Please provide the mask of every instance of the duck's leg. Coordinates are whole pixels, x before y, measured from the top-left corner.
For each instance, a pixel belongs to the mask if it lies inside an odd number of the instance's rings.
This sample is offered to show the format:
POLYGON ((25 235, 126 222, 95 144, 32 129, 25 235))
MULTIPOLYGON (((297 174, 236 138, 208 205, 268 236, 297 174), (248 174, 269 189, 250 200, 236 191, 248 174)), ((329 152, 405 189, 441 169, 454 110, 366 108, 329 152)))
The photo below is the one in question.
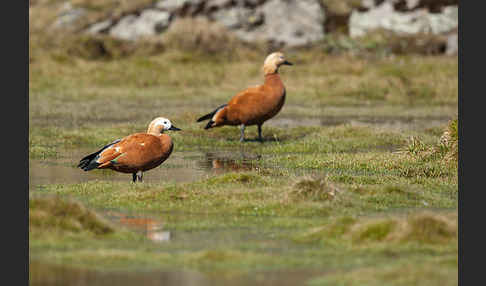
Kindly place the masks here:
POLYGON ((241 132, 240 138, 240 142, 244 142, 244 136, 245 126, 243 123, 240 128, 241 132))
POLYGON ((132 182, 134 182, 135 183, 137 179, 137 174, 136 173, 132 173, 132 182))
POLYGON ((139 171, 137 175, 139 181, 142 182, 143 180, 143 172, 141 171, 139 171))
POLYGON ((259 124, 258 127, 258 136, 259 136, 258 138, 261 143, 263 143, 262 132, 262 124, 259 124))

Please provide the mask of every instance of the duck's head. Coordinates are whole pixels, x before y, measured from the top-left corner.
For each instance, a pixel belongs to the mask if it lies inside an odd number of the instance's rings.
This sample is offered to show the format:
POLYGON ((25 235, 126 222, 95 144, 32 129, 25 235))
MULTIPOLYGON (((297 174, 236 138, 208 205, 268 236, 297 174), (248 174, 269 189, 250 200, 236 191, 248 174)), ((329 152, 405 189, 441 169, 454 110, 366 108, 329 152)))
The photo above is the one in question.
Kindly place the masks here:
POLYGON ((284 54, 281 52, 275 52, 267 56, 264 62, 263 69, 265 75, 271 74, 278 73, 278 68, 282 65, 293 65, 293 64, 287 61, 284 54))
POLYGON ((169 119, 162 117, 157 117, 149 124, 148 128, 147 133, 155 135, 159 135, 163 133, 165 130, 178 131, 182 130, 172 125, 171 121, 169 119))

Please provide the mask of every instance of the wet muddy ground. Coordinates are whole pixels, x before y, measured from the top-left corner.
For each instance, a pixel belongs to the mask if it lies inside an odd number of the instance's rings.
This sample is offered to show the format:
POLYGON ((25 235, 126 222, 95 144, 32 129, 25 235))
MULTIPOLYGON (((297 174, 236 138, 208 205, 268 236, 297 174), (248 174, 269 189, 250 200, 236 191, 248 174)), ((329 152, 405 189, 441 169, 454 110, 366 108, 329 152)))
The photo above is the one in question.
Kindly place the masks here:
MULTIPOLYGON (((251 170, 253 166, 252 162, 262 159, 262 155, 249 153, 242 151, 227 150, 196 152, 174 152, 162 166, 144 173, 144 181, 153 182, 173 182, 178 183, 195 181, 215 175, 230 171, 245 170, 251 170)), ((131 175, 114 172, 108 170, 84 172, 75 167, 81 158, 95 150, 91 148, 61 150, 58 158, 40 159, 29 159, 29 189, 35 189, 37 185, 63 183, 78 183, 93 180, 126 181, 131 180, 131 175)), ((359 126, 370 126, 394 130, 423 130, 436 127, 443 127, 450 119, 450 115, 442 116, 418 117, 392 117, 348 116, 336 116, 313 118, 301 118, 297 120, 285 117, 278 117, 270 121, 267 125, 282 128, 300 126, 335 126, 343 124, 349 124, 359 126)), ((392 152, 396 150, 396 146, 382 146, 377 148, 392 152)))
MULTIPOLYGON (((144 182, 156 183, 159 182, 169 182, 180 183, 197 181, 208 177, 230 171, 249 170, 253 167, 252 161, 260 159, 262 156, 240 152, 219 152, 174 152, 167 161, 160 166, 144 173, 144 182)), ((86 172, 76 167, 80 159, 87 154, 94 150, 83 148, 76 150, 62 150, 57 158, 39 159, 33 159, 29 160, 29 186, 31 190, 36 190, 39 185, 67 183, 79 183, 93 180, 131 182, 131 175, 122 173, 115 172, 111 170, 94 170, 86 172)))
MULTIPOLYGON (((301 285, 313 277, 326 274, 324 270, 317 271, 312 269, 257 272, 248 275, 228 276, 214 275, 190 270, 170 271, 129 272, 85 270, 66 266, 41 263, 34 260, 29 263, 30 285, 135 285, 229 285, 301 285)), ((238 219, 230 215, 225 218, 218 218, 196 214, 132 213, 116 210, 96 210, 105 218, 117 226, 142 234, 146 239, 146 243, 158 243, 165 251, 203 250, 216 244, 232 247, 247 243, 258 244, 262 252, 268 253, 277 252, 294 252, 298 256, 299 250, 294 246, 274 238, 286 230, 284 229, 261 230, 256 220, 251 226, 243 227, 222 226, 219 230, 203 231, 186 231, 166 227, 169 220, 172 224, 179 219, 193 219, 195 223, 218 219, 238 219)), ((266 159, 262 155, 250 152, 230 150, 219 150, 214 152, 200 151, 174 152, 169 159, 159 167, 144 173, 144 181, 150 183, 168 182, 179 183, 193 182, 229 172, 254 170, 256 164, 266 159)), ((114 172, 110 170, 97 170, 85 172, 76 167, 81 157, 95 150, 89 147, 78 149, 58 150, 58 156, 53 158, 29 160, 29 188, 31 192, 43 191, 41 186, 51 184, 68 184, 86 182, 95 180, 131 182, 131 175, 114 172)), ((277 118, 268 125, 281 128, 302 124, 306 126, 332 126, 344 124, 377 126, 392 129, 422 130, 447 124, 450 116, 427 118, 389 118, 353 117, 302 118, 298 121, 287 118, 277 118)), ((397 146, 383 146, 382 152, 393 152, 397 146)))
MULTIPOLYGON (((284 253, 288 254, 297 255, 304 249, 309 250, 316 246, 300 246, 278 237, 290 230, 278 228, 262 229, 260 225, 263 218, 252 218, 230 215, 226 216, 190 213, 145 213, 125 212, 118 210, 98 209, 97 212, 114 225, 143 235, 146 239, 144 243, 155 243, 159 245, 158 251, 180 252, 189 251, 201 251, 221 246, 238 249, 245 245, 257 245, 261 253, 280 255, 284 253), (195 230, 175 229, 168 224, 169 220, 172 226, 176 225, 179 220, 189 220, 203 224, 208 222, 220 224, 220 228, 208 230, 195 230), (238 225, 239 220, 246 222, 244 227, 238 225)), ((66 265, 57 265, 31 260, 29 264, 30 272, 30 285, 121 285, 177 285, 183 286, 197 285, 202 286, 217 285, 302 285, 311 278, 323 275, 327 273, 322 269, 311 269, 307 268, 269 271, 259 271, 248 274, 243 273, 207 272, 201 272, 188 269, 182 269, 175 271, 162 270, 158 271, 130 271, 132 272, 82 269, 66 265)), ((308 217, 301 220, 309 220, 308 217)))
POLYGON ((77 285, 81 286, 86 285, 94 286, 117 285, 121 286, 136 285, 152 286, 169 285, 180 285, 217 286, 227 285, 240 286, 247 285, 290 286, 301 285, 306 280, 323 273, 316 271, 270 271, 254 273, 252 275, 236 276, 238 277, 230 276, 210 275, 200 272, 187 270, 175 271, 154 271, 142 273, 135 273, 116 271, 105 271, 83 270, 60 266, 51 265, 35 262, 30 262, 30 268, 33 269, 30 273, 30 285, 48 285, 52 286, 77 285), (51 275, 43 275, 48 271, 51 275))

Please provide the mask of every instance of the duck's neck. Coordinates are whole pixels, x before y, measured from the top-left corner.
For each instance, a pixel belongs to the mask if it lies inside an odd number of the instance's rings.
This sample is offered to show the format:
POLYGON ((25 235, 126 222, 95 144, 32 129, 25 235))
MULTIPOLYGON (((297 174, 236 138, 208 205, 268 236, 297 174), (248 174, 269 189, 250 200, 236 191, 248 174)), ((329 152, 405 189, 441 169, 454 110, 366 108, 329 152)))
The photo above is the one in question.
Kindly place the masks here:
POLYGON ((265 76, 271 74, 277 74, 278 72, 278 66, 272 63, 271 63, 264 64, 263 69, 263 71, 265 76))
POLYGON ((152 126, 150 126, 147 131, 146 133, 149 134, 156 136, 159 136, 163 134, 163 130, 158 126, 154 127, 152 126))
POLYGON ((283 84, 281 80, 280 75, 277 73, 273 73, 271 74, 266 74, 265 76, 264 85, 271 85, 273 86, 278 85, 282 85, 283 87, 283 84))

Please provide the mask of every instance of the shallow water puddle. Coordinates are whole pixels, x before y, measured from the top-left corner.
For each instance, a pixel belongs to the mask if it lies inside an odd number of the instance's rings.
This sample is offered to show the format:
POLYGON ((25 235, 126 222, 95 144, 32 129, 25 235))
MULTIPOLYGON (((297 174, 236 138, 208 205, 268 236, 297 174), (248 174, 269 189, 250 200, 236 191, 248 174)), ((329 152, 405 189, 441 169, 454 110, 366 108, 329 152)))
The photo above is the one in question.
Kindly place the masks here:
MULTIPOLYGON (((156 242, 169 241, 173 243, 171 247, 190 247, 194 249, 204 249, 214 246, 214 242, 237 245, 242 242, 256 241, 261 242, 273 236, 278 229, 267 230, 263 231, 259 226, 264 218, 249 216, 243 216, 233 215, 223 216, 211 214, 178 212, 130 212, 118 210, 102 209, 96 209, 97 213, 101 214, 103 217, 119 227, 124 227, 132 231, 143 234, 148 240, 156 242), (171 229, 182 223, 186 226, 182 228, 171 229), (164 236, 166 239, 159 239, 164 236)), ((277 221, 280 218, 272 218, 277 221)))
MULTIPOLYGON (((271 255, 302 255, 302 249, 309 249, 315 247, 310 245, 297 245, 286 239, 279 236, 296 230, 285 227, 261 227, 270 220, 279 225, 278 220, 286 220, 290 218, 244 216, 185 213, 127 213, 117 210, 98 210, 97 212, 116 225, 125 227, 136 232, 143 234, 147 239, 146 244, 156 242, 157 247, 152 250, 176 254, 192 253, 196 254, 205 251, 231 250, 240 252, 263 253, 271 255), (184 221, 184 227, 180 227, 180 221, 184 221)), ((74 266, 50 264, 31 260, 29 264, 30 285, 131 285, 137 284, 146 285, 188 286, 193 285, 242 285, 304 285, 309 279, 325 274, 324 269, 312 269, 306 268, 265 271, 256 269, 250 273, 234 271, 227 273, 222 270, 216 273, 201 272, 182 268, 174 270, 167 269, 155 270, 144 270, 136 267, 129 271, 111 271, 79 269, 74 266)), ((292 218, 297 219, 308 220, 313 218, 292 218)))
POLYGON ((203 169, 207 170, 211 170, 215 173, 219 174, 230 171, 246 171, 256 169, 252 162, 254 160, 260 160, 263 156, 256 154, 252 154, 241 152, 207 152, 204 156, 205 160, 198 160, 198 166, 203 169))
POLYGON ((95 286, 116 285, 120 286, 137 285, 152 286, 150 285, 179 286, 218 286, 223 285, 242 286, 250 285, 287 286, 304 285, 305 281, 313 277, 322 273, 316 271, 306 270, 272 271, 258 272, 250 274, 238 275, 231 274, 227 275, 223 273, 213 274, 207 274, 196 271, 191 271, 182 269, 177 271, 121 272, 123 271, 101 271, 81 269, 59 265, 48 264, 31 260, 29 263, 29 285, 50 285, 55 286, 60 285, 95 286))
MULTIPOLYGON (((253 167, 250 161, 259 159, 261 156, 244 153, 226 152, 211 152, 207 153, 199 152, 174 152, 167 161, 160 166, 144 173, 144 182, 156 183, 159 182, 173 182, 180 183, 197 181, 208 177, 226 172, 251 170, 253 167)), ((76 167, 81 158, 94 150, 85 148, 81 150, 63 150, 58 158, 38 159, 29 159, 29 185, 31 189, 35 189, 37 185, 68 183, 80 183, 94 180, 131 182, 132 175, 115 172, 110 170, 94 170, 86 172, 76 167)))
POLYGON ((107 219, 117 224, 124 226, 128 228, 144 235, 152 241, 157 242, 161 242, 170 241, 171 235, 171 231, 164 230, 163 225, 164 225, 162 220, 145 216, 127 214, 115 211, 107 211, 103 214, 107 219))

